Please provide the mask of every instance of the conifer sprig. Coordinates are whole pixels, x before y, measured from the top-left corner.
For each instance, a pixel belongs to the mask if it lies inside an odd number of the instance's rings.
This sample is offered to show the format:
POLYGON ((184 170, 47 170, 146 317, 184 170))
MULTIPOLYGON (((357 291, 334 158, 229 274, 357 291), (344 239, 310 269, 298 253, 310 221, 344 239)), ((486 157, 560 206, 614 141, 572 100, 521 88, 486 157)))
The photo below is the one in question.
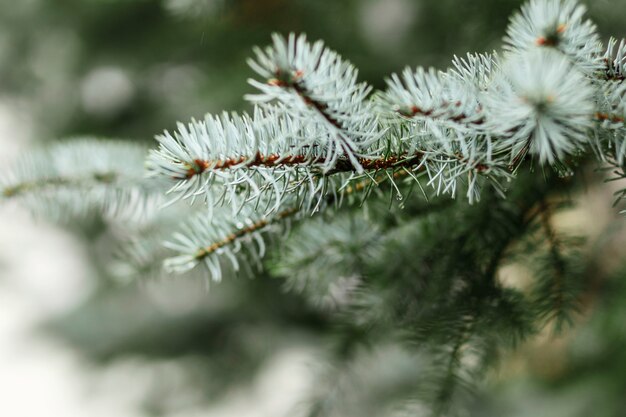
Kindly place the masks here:
MULTIPOLYGON (((382 175, 400 198, 405 181, 432 187, 436 194, 466 195, 470 202, 478 201, 484 186, 495 187, 503 197, 523 162, 532 158, 541 165, 566 170, 571 162, 590 149, 618 172, 624 172, 626 96, 623 80, 625 45, 612 39, 603 52, 594 24, 584 18, 585 9, 573 0, 531 0, 512 18, 505 39, 505 54, 473 54, 454 58, 450 70, 408 69, 388 77, 386 90, 374 93, 369 85, 358 81, 357 69, 319 41, 310 44, 304 35, 273 36, 272 46, 255 50, 255 57, 248 62, 261 79, 249 81, 259 92, 246 97, 256 104, 252 113, 208 115, 202 120, 178 125, 177 130, 157 136, 158 148, 151 151, 146 164, 151 177, 169 181, 172 200, 204 200, 209 208, 204 225, 198 224, 179 236, 179 244, 192 234, 194 245, 174 245, 180 249, 220 247, 202 254, 231 253, 220 249, 231 244, 229 226, 220 234, 202 235, 202 228, 214 228, 213 207, 224 205, 232 207, 230 226, 252 218, 252 226, 295 209, 304 216, 345 201, 346 190, 356 189, 366 180, 374 188, 382 175)), ((79 180, 52 175, 8 185, 3 192, 6 197, 45 187, 68 188, 94 182, 111 187, 114 177, 102 170, 83 174, 79 180)), ((372 195, 366 190, 361 203, 372 195)))
MULTIPOLYGON (((286 207, 277 213, 260 214, 259 210, 246 207, 234 218, 225 210, 217 210, 210 216, 202 212, 195 215, 183 225, 183 231, 174 234, 164 245, 181 255, 166 259, 165 264, 166 270, 179 273, 185 272, 201 264, 206 265, 213 281, 220 281, 223 274, 223 264, 220 258, 225 257, 229 259, 231 268, 235 271, 248 268, 246 264, 239 261, 237 257, 244 257, 246 261, 252 261, 256 268, 261 268, 261 260, 265 254, 266 240, 275 235, 286 235, 294 221, 303 221, 311 217, 304 204, 292 197, 286 207)), ((408 170, 398 172, 393 176, 379 173, 376 177, 360 180, 329 195, 322 201, 320 209, 336 205, 346 199, 356 199, 368 196, 386 182, 391 183, 395 180, 407 176, 408 170)))
POLYGON ((253 94, 246 96, 248 100, 257 103, 277 102, 286 107, 293 116, 305 120, 313 119, 327 134, 324 143, 325 163, 322 168, 326 171, 332 169, 339 159, 347 159, 359 172, 363 171, 357 158, 362 157, 369 158, 372 154, 371 146, 376 144, 381 134, 375 113, 368 98, 372 90, 367 84, 357 82, 358 72, 354 66, 340 57, 337 53, 325 47, 321 40, 310 45, 304 35, 290 34, 286 39, 278 35, 273 35, 273 45, 263 49, 255 49, 255 58, 248 61, 253 70, 263 77, 263 81, 249 80, 250 84, 260 90, 260 94, 253 94))
POLYGON ((406 69, 401 75, 390 75, 386 91, 373 94, 371 87, 357 81, 357 70, 321 42, 308 43, 305 36, 273 36, 272 46, 255 50, 255 58, 248 63, 263 79, 249 81, 260 92, 246 97, 257 105, 253 115, 224 114, 178 126, 178 131, 158 136, 159 148, 151 153, 148 164, 153 175, 176 181, 170 192, 183 199, 205 198, 209 206, 231 204, 235 216, 243 210, 261 210, 263 219, 282 213, 295 201, 299 211, 311 213, 324 208, 329 197, 333 200, 354 181, 373 179, 383 172, 399 194, 402 185, 397 183, 397 173, 407 173, 403 180, 423 181, 438 194, 457 195, 462 189, 470 201, 477 201, 486 183, 503 194, 524 161, 535 158, 541 165, 551 165, 563 172, 571 159, 593 148, 601 159, 622 166, 625 147, 621 134, 626 116, 623 84, 624 46, 612 40, 603 54, 595 26, 584 18, 585 9, 572 0, 532 0, 512 19, 505 38, 505 54, 469 54, 463 58, 454 57, 451 70, 406 69))
POLYGON ((248 216, 241 215, 235 223, 226 213, 216 212, 213 218, 207 218, 205 212, 197 215, 186 223, 182 232, 174 234, 171 240, 165 243, 166 247, 182 254, 168 259, 165 263, 165 269, 174 272, 185 272, 200 264, 206 265, 213 281, 221 281, 223 274, 222 256, 230 261, 230 266, 236 273, 242 269, 250 271, 251 268, 257 270, 261 269, 261 260, 264 256, 266 251, 265 235, 273 229, 277 232, 285 232, 289 224, 286 220, 299 214, 298 207, 284 210, 269 217, 262 217, 250 212, 248 216))
POLYGON ((0 201, 18 200, 26 205, 36 214, 60 220, 96 212, 102 214, 111 219, 139 219, 154 211, 155 207, 163 201, 159 188, 154 182, 145 180, 142 166, 147 150, 140 146, 119 141, 106 141, 87 138, 56 144, 24 156, 13 163, 12 169, 4 173, 0 180, 0 201))
POLYGON ((601 51, 602 47, 595 24, 585 18, 586 8, 575 0, 531 0, 522 6, 521 11, 512 17, 504 40, 504 50, 514 54, 533 49, 537 47, 555 49, 567 57, 583 72, 588 75, 595 75, 603 66, 601 51))
POLYGON ((596 106, 594 102, 594 90, 589 81, 562 55, 555 51, 543 49, 536 49, 510 58, 504 66, 503 70, 493 81, 490 92, 486 97, 489 116, 489 129, 511 147, 512 155, 519 155, 526 147, 531 154, 538 156, 540 163, 554 164, 555 161, 562 161, 566 155, 571 155, 583 149, 588 142, 588 134, 596 106))

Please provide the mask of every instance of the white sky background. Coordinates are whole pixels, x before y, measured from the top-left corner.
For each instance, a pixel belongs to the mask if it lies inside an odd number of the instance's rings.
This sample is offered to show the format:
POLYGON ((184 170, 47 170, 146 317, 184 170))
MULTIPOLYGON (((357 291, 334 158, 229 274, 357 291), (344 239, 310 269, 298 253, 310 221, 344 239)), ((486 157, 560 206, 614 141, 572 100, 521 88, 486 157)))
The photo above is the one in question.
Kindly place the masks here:
MULTIPOLYGON (((167 376, 177 378, 177 367, 171 363, 148 364, 136 359, 121 361, 105 369, 96 368, 84 362, 69 348, 36 332, 36 326, 52 316, 70 309, 84 299, 93 287, 93 277, 80 241, 57 227, 33 219, 17 205, 0 205, 0 416, 23 417, 142 417, 141 404, 153 379, 167 376)), ((293 416, 293 408, 308 390, 312 353, 301 348, 278 353, 249 387, 243 387, 227 395, 218 403, 202 409, 182 409, 168 414, 174 417, 268 417, 293 416)), ((27 113, 12 103, 0 102, 0 167, 29 148, 32 134, 24 127, 29 125, 27 113)))

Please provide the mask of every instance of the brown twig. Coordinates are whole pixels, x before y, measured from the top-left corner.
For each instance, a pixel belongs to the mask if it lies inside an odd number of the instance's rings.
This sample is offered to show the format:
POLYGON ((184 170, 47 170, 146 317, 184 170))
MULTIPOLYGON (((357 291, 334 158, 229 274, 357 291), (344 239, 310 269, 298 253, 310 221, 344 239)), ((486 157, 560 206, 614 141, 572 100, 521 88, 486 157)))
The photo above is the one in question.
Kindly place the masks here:
MULTIPOLYGON (((208 160, 196 159, 189 163, 183 163, 188 166, 187 171, 184 177, 175 179, 185 179, 187 180, 208 170, 226 170, 235 167, 246 167, 244 168, 310 165, 316 163, 324 164, 325 158, 322 157, 310 159, 303 155, 294 155, 282 157, 277 154, 264 155, 258 152, 252 159, 244 156, 236 158, 229 158, 221 160, 208 160)), ((423 154, 418 152, 411 155, 392 156, 377 158, 359 158, 358 160, 364 170, 379 170, 403 167, 407 168, 416 166, 422 161, 423 154)), ((356 169, 349 161, 340 159, 334 167, 324 175, 330 175, 342 172, 355 172, 356 169)))

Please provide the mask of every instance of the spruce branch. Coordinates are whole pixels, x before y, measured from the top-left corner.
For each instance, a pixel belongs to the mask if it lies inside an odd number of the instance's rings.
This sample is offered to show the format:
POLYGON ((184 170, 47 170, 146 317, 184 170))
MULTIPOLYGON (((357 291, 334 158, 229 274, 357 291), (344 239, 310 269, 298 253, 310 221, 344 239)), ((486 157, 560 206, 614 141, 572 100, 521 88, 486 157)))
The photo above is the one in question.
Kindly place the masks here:
POLYGON ((171 190, 181 198, 205 197, 210 205, 229 203, 237 211, 246 204, 256 204, 268 194, 274 197, 269 211, 280 212, 283 199, 292 194, 308 199, 308 207, 316 209, 324 196, 319 193, 335 186, 346 187, 341 179, 328 181, 334 174, 345 173, 360 175, 380 169, 424 171, 436 192, 455 195, 461 183, 470 201, 478 200, 483 183, 489 183, 501 191, 527 155, 538 156, 541 163, 561 166, 565 157, 583 151, 594 119, 604 124, 621 124, 622 115, 596 108, 592 81, 581 62, 585 60, 596 62, 596 49, 580 50, 581 38, 595 42, 595 27, 582 18, 584 10, 571 1, 531 1, 512 21, 508 36, 509 52, 503 60, 495 54, 468 54, 466 58, 455 57, 452 69, 446 72, 421 69, 405 70, 401 76, 391 75, 386 92, 368 98, 371 88, 356 81, 357 73, 353 66, 319 42, 309 44, 305 36, 273 37, 273 46, 255 50, 256 58, 248 62, 265 81, 249 80, 261 93, 247 97, 264 108, 256 108, 253 116, 209 116, 203 121, 180 126, 173 136, 167 132, 159 137, 160 149, 151 155, 150 169, 158 175, 164 174, 178 182, 171 190), (224 188, 222 194, 214 199, 209 189, 216 184, 224 188), (534 35, 533 47, 512 40, 534 35), (527 34, 518 27, 531 21, 533 26, 527 34), (548 32, 553 25, 558 29, 552 37, 548 32))
POLYGON ((233 243, 238 239, 261 231, 273 224, 278 222, 286 218, 293 216, 298 212, 298 208, 291 208, 278 213, 270 219, 261 219, 242 227, 225 237, 223 239, 208 246, 200 248, 194 255, 195 260, 200 261, 222 248, 233 243))
POLYGON ((594 91, 589 81, 559 53, 549 50, 538 49, 523 53, 509 59, 490 87, 491 94, 487 95, 485 104, 489 113, 489 129, 511 147, 512 155, 523 154, 526 147, 533 154, 538 156, 541 163, 551 164, 582 149, 588 141, 588 132, 592 125, 592 118, 595 112, 594 91))
MULTIPOLYGON (((407 67, 402 74, 401 78, 394 73, 387 81, 388 89, 382 97, 384 102, 393 110, 402 116, 409 118, 418 118, 432 119, 451 122, 458 128, 465 124, 474 125, 473 129, 485 122, 479 104, 471 89, 464 87, 472 81, 466 79, 461 83, 462 76, 457 73, 457 77, 452 77, 448 74, 437 72, 433 69, 427 70, 418 67, 414 72, 407 67)), ((466 76, 473 69, 465 68, 466 76)), ((468 65, 462 63, 457 61, 457 65, 468 65)), ((472 74, 472 78, 478 75, 472 74)))
POLYGON ((590 21, 583 19, 587 9, 575 0, 531 0, 522 6, 521 11, 512 17, 504 41, 504 49, 513 54, 534 49, 552 49, 561 53, 574 63, 579 70, 588 75, 593 75, 603 68, 601 45, 595 24, 590 21))
POLYGON ((558 312, 561 311, 563 304, 563 296, 562 298, 564 276, 566 272, 565 262, 561 254, 560 243, 557 238, 556 233, 551 223, 551 217, 548 205, 545 200, 541 202, 541 223, 548 243, 550 257, 554 266, 554 291, 556 295, 554 310, 558 312))
POLYGON ((260 90, 260 94, 246 96, 248 100, 258 103, 277 101, 290 110, 294 117, 316 120, 328 133, 324 170, 330 170, 339 157, 345 157, 360 173, 362 169, 357 158, 370 156, 371 146, 376 144, 381 135, 377 121, 370 102, 367 98, 372 89, 366 84, 357 82, 358 71, 349 63, 345 61, 335 52, 325 47, 321 40, 309 45, 305 35, 290 34, 288 38, 273 34, 273 45, 263 50, 255 48, 256 59, 248 61, 250 65, 265 81, 261 82, 249 79, 250 84, 260 90))
POLYGON ((176 182, 169 192, 177 194, 177 198, 194 199, 200 194, 210 207, 225 202, 231 204, 236 212, 248 202, 253 205, 269 195, 273 198, 271 210, 278 211, 286 195, 308 191, 311 204, 324 184, 315 173, 324 157, 323 146, 327 133, 312 123, 303 123, 294 119, 279 108, 255 109, 254 115, 223 114, 220 118, 209 115, 202 121, 193 121, 187 125, 179 124, 178 129, 173 135, 167 132, 157 138, 160 143, 159 149, 151 152, 148 162, 148 170, 152 176, 168 178, 176 182), (216 196, 213 190, 219 187, 223 191, 221 196, 216 196))
POLYGON ((216 117, 209 115, 202 121, 193 121, 187 125, 179 124, 178 129, 173 135, 167 132, 157 137, 160 144, 159 149, 152 151, 147 164, 150 175, 176 182, 169 191, 179 198, 192 200, 201 195, 210 207, 225 203, 230 204, 236 212, 246 205, 268 204, 269 212, 279 212, 284 200, 293 197, 305 199, 308 209, 314 211, 331 190, 361 177, 366 170, 370 176, 381 170, 420 170, 422 155, 416 151, 411 153, 400 151, 381 153, 372 158, 356 157, 358 168, 344 156, 330 163, 324 150, 323 143, 328 134, 319 124, 306 122, 291 118, 284 110, 276 107, 262 109, 257 107, 253 116, 232 114, 216 117), (213 190, 221 187, 221 195, 216 195, 213 190), (336 174, 348 174, 347 179, 336 174))
POLYGON ((221 211, 215 211, 211 217, 207 217, 206 213, 198 213, 184 224, 181 231, 174 234, 164 245, 179 254, 167 259, 164 264, 166 270, 180 273, 188 271, 202 263, 206 266, 212 280, 218 282, 222 280, 224 266, 222 262, 222 257, 230 261, 230 267, 236 272, 243 268, 249 272, 253 268, 260 269, 266 246, 263 235, 267 233, 272 225, 279 230, 289 225, 278 221, 295 215, 298 211, 295 209, 278 213, 270 217, 259 216, 252 212, 240 213, 237 219, 233 219, 221 211))
MULTIPOLYGON (((621 45, 615 54, 616 41, 611 41, 603 59, 594 25, 583 18, 585 9, 572 0, 531 0, 511 21, 505 40, 507 54, 473 54, 454 58, 451 70, 407 69, 388 78, 386 91, 370 95, 372 88, 358 81, 356 68, 319 42, 309 43, 304 35, 274 36, 272 46, 255 50, 255 58, 248 62, 262 80, 249 80, 260 92, 246 97, 257 104, 252 115, 225 114, 179 126, 173 134, 166 132, 158 137, 159 149, 152 151, 147 165, 152 175, 176 182, 169 191, 178 199, 203 198, 212 211, 214 206, 231 205, 235 223, 249 222, 238 234, 230 232, 193 239, 200 260, 221 252, 249 234, 256 236, 296 206, 298 215, 317 212, 332 204, 340 204, 352 190, 364 191, 361 203, 367 199, 380 174, 386 176, 399 196, 398 177, 412 178, 421 188, 420 177, 439 194, 455 195, 463 188, 470 202, 477 201, 486 183, 503 195, 525 160, 536 157, 541 165, 551 165, 561 171, 591 145, 602 161, 622 161, 626 148, 620 134, 626 116, 623 86, 613 77, 604 77, 598 70, 600 61, 614 55, 611 74, 617 74, 623 61, 621 45)), ((196 264, 193 255, 187 265, 196 264)))
POLYGON ((118 173, 110 171, 108 172, 98 172, 81 176, 76 178, 66 177, 51 177, 36 179, 16 183, 7 186, 2 189, 2 193, 3 197, 8 198, 18 197, 28 193, 43 192, 47 189, 52 188, 69 188, 84 189, 97 184, 111 184, 117 179, 118 173))
MULTIPOLYGON (((165 270, 181 273, 188 271, 201 264, 205 265, 213 281, 220 281, 223 275, 223 268, 220 258, 225 255, 230 261, 230 265, 234 271, 239 271, 242 263, 236 258, 243 257, 246 262, 251 262, 261 269, 261 260, 266 252, 265 239, 276 234, 287 235, 293 221, 303 220, 309 216, 305 207, 291 196, 285 208, 279 212, 261 215, 251 207, 243 208, 234 219, 222 210, 217 210, 210 215, 203 212, 198 213, 184 224, 181 232, 174 233, 171 240, 165 243, 166 247, 179 254, 165 260, 165 270)), ((369 193, 373 187, 377 187, 385 181, 393 182, 394 178, 405 176, 401 170, 395 176, 380 175, 358 181, 326 197, 323 202, 324 208, 337 204, 339 200, 350 198, 356 193, 369 193)))
MULTIPOLYGON (((204 199, 210 208, 169 245, 183 254, 167 263, 171 270, 186 270, 200 263, 209 263, 212 275, 222 276, 217 255, 229 257, 235 270, 239 267, 234 257, 243 241, 259 243, 250 256, 256 264, 262 254, 260 237, 269 229, 281 229, 282 220, 301 217, 339 204, 358 190, 363 203, 380 181, 387 181, 399 196, 398 180, 413 180, 421 188, 421 178, 439 194, 457 195, 462 188, 471 202, 477 201, 486 183, 494 187, 501 195, 526 157, 536 157, 541 165, 567 166, 567 159, 581 154, 591 145, 602 160, 610 162, 619 172, 626 150, 623 139, 625 87, 619 78, 623 64, 623 45, 611 40, 604 58, 610 65, 606 77, 593 70, 601 53, 597 51, 595 27, 583 18, 583 8, 568 0, 533 0, 512 20, 506 40, 507 54, 470 54, 462 58, 454 57, 451 70, 441 71, 419 68, 389 76, 386 91, 371 95, 372 88, 358 81, 356 68, 319 42, 309 44, 304 36, 274 37, 271 47, 255 50, 256 58, 249 63, 263 80, 249 82, 261 92, 247 97, 258 104, 251 115, 226 113, 179 125, 175 131, 158 135, 159 148, 151 151, 146 165, 151 176, 175 183, 169 189, 175 199, 204 199), (211 209, 224 204, 232 206, 232 216, 211 209)), ((93 183, 112 187, 119 179, 116 171, 97 170, 75 178, 52 175, 6 186, 3 196, 12 197, 50 188, 80 188, 93 183)))
POLYGON ((110 219, 136 219, 144 216, 153 211, 163 201, 158 188, 152 181, 145 181, 142 166, 147 150, 140 146, 121 142, 100 140, 85 138, 57 144, 26 155, 16 161, 12 169, 4 174, 0 181, 0 201, 18 200, 26 205, 36 214, 42 214, 59 220, 96 211, 110 219))
POLYGON ((542 271, 537 273, 539 281, 534 290, 534 301, 538 310, 539 318, 546 323, 554 323, 557 332, 562 330, 564 326, 572 323, 572 314, 579 310, 578 287, 579 276, 583 269, 575 266, 573 257, 577 256, 576 251, 577 242, 570 240, 566 242, 560 237, 552 224, 552 207, 545 199, 540 201, 539 208, 539 219, 547 250, 544 256, 540 256, 538 264, 542 271))
POLYGON ((453 344, 449 348, 447 359, 444 359, 444 368, 442 373, 438 378, 436 390, 432 405, 433 411, 433 415, 438 417, 446 414, 452 405, 455 392, 460 388, 469 387, 470 383, 464 379, 460 373, 464 370, 463 357, 464 359, 465 350, 473 335, 475 323, 475 318, 469 316, 464 319, 461 328, 453 344))
POLYGON ((272 275, 284 278, 284 287, 289 291, 303 294, 306 300, 316 307, 321 309, 340 312, 351 306, 353 295, 366 279, 365 272, 368 260, 376 256, 382 243, 382 230, 364 216, 356 219, 340 212, 329 219, 328 216, 320 216, 301 223, 291 232, 279 252, 275 253, 270 263, 272 275))

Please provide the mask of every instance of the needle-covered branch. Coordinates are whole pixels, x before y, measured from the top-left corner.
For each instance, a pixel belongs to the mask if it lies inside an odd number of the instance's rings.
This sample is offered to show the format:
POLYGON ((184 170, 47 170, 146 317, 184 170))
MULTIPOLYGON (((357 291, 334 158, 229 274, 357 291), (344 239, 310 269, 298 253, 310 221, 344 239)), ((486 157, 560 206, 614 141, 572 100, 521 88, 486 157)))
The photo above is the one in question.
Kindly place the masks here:
MULTIPOLYGON (((604 52, 593 24, 584 19, 584 8, 572 0, 531 0, 512 20, 505 39, 505 54, 469 54, 463 58, 455 57, 447 71, 409 69, 388 78, 386 91, 372 93, 372 87, 358 81, 356 68, 320 42, 309 43, 304 36, 274 36, 272 46, 255 50, 255 58, 249 63, 262 79, 249 81, 260 92, 247 97, 257 104, 251 114, 225 113, 178 125, 176 130, 158 136, 159 147, 151 151, 146 165, 151 176, 170 183, 171 200, 203 200, 209 208, 205 216, 211 217, 215 206, 230 205, 234 224, 250 219, 270 219, 297 207, 298 213, 310 214, 325 208, 328 201, 341 204, 345 190, 355 189, 363 179, 375 185, 380 175, 389 180, 394 193, 401 197, 401 182, 413 181, 421 188, 432 187, 436 194, 465 194, 471 203, 478 200, 484 186, 495 187, 503 197, 523 162, 532 159, 542 166, 553 166, 562 172, 581 155, 590 150, 621 173, 626 152, 624 121, 626 114, 626 86, 622 81, 625 45, 612 39, 604 52)), ((99 170, 74 176, 52 174, 7 185, 3 193, 6 198, 38 189, 80 187, 95 183, 106 189, 117 183, 117 170, 99 170)), ((232 243, 223 240, 232 233, 212 237, 206 247, 224 241, 213 253, 232 243)), ((195 225, 188 234, 210 226, 195 225)), ((365 192, 362 203, 371 195, 365 192)))
POLYGON ((273 44, 263 50, 259 48, 255 49, 255 58, 248 61, 250 65, 264 80, 260 81, 249 79, 250 84, 259 89, 261 93, 246 96, 250 101, 263 104, 276 102, 285 107, 294 118, 315 121, 328 135, 325 148, 325 159, 324 170, 330 170, 338 159, 344 157, 353 165, 357 171, 362 171, 358 158, 371 156, 372 146, 376 145, 381 135, 376 115, 368 98, 372 89, 366 84, 357 82, 358 71, 352 64, 344 60, 335 52, 325 47, 321 41, 310 44, 304 35, 290 34, 286 39, 278 35, 273 35, 273 44))
POLYGON ((276 216, 295 205, 305 214, 321 210, 329 198, 340 203, 341 190, 350 189, 350 182, 371 179, 384 172, 399 193, 396 178, 432 187, 437 194, 458 195, 461 189, 471 202, 477 201, 485 185, 495 187, 503 197, 519 169, 529 158, 564 173, 583 154, 592 149, 601 160, 621 169, 626 151, 624 143, 625 87, 623 81, 625 46, 612 39, 604 53, 594 25, 584 18, 585 9, 572 0, 532 0, 512 18, 505 39, 505 54, 469 54, 463 58, 455 57, 449 70, 407 69, 388 78, 386 91, 373 93, 371 87, 357 81, 357 69, 319 41, 310 44, 303 35, 274 36, 272 46, 255 50, 255 58, 248 62, 262 80, 249 80, 260 92, 246 97, 258 105, 251 115, 225 114, 178 125, 176 132, 158 135, 159 148, 152 151, 147 164, 152 175, 173 182, 170 192, 178 199, 204 198, 209 206, 230 205, 237 220, 238 213, 260 211, 259 217, 276 216))
POLYGON ((98 212, 110 218, 135 218, 143 216, 162 200, 159 189, 152 181, 145 181, 142 166, 147 150, 140 146, 121 142, 90 139, 81 139, 54 145, 30 154, 15 161, 11 169, 0 178, 0 201, 18 200, 27 205, 34 213, 57 219, 66 219, 76 215, 82 215, 92 212, 98 212))

